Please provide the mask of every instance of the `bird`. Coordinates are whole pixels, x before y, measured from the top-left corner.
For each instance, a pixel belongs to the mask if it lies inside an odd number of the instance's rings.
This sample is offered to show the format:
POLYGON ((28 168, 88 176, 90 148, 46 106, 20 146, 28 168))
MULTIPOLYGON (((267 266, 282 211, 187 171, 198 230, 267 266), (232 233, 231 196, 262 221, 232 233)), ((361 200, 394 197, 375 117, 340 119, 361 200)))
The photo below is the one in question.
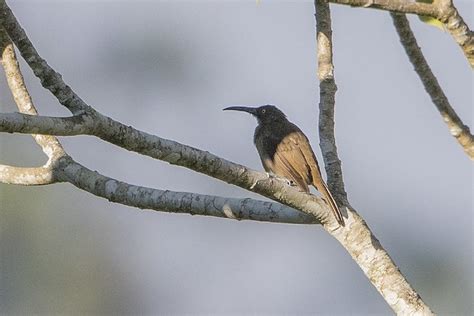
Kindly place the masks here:
POLYGON ((344 227, 344 219, 338 206, 322 177, 318 163, 309 141, 305 134, 296 125, 289 121, 284 113, 274 105, 264 105, 259 107, 236 106, 232 106, 222 109, 225 110, 242 111, 251 114, 257 119, 258 123, 254 133, 254 143, 257 149, 262 164, 266 172, 288 180, 301 191, 309 193, 309 185, 314 186, 321 194, 323 198, 330 207, 338 223, 344 227))

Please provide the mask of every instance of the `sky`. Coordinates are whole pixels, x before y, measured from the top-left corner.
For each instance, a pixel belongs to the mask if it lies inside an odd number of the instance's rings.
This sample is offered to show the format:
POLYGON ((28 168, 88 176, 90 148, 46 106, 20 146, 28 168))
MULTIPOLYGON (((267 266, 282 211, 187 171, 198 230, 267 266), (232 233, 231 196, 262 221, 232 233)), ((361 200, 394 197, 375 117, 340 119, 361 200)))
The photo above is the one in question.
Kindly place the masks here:
MULTIPOLYGON (((12 315, 35 314, 252 315, 368 315, 389 315, 393 313, 347 252, 319 226, 260 223, 145 211, 108 202, 64 183, 40 187, 0 186, 0 313, 12 315)), ((243 113, 221 111, 225 106, 275 104, 306 133, 321 163, 317 124, 319 94, 316 68, 314 4, 310 1, 152 1, 17 1, 7 1, 39 52, 79 96, 102 113, 141 130, 205 150, 257 170, 263 170, 252 140, 256 120, 243 113)), ((422 86, 402 48, 387 12, 332 5, 335 75, 338 91, 336 97, 336 137, 349 199, 421 297, 437 314, 468 315, 473 314, 473 165, 451 135, 422 86)), ((129 183, 161 189, 234 197, 264 198, 195 172, 120 149, 90 136, 60 137, 69 154, 90 169, 129 183)), ((410 17, 418 42, 454 109, 467 125, 473 127, 473 75, 465 57, 450 35, 410 17)), ((47 160, 29 135, 0 135, 0 163, 19 166, 38 166, 47 160)), ((49 94, 21 61, 27 84, 40 114, 66 116, 70 114, 49 94)), ((0 111, 17 111, 1 76, 0 111)), ((469 25, 474 26, 472 1, 454 2, 469 25)))

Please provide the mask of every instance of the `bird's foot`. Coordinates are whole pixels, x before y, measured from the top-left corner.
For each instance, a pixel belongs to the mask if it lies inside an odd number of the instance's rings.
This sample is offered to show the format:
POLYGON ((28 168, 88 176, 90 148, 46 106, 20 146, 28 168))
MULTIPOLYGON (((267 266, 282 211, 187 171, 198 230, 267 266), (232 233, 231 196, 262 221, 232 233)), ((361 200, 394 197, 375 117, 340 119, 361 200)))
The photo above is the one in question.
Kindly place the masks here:
POLYGON ((294 181, 281 177, 278 176, 272 173, 267 173, 269 177, 269 178, 274 179, 278 181, 283 182, 289 186, 297 186, 297 185, 294 181))
MULTIPOLYGON (((266 172, 267 178, 268 179, 284 182, 286 185, 294 187, 297 187, 297 185, 294 181, 286 179, 286 178, 279 177, 273 173, 266 172)), ((251 185, 250 190, 253 190, 258 183, 259 182, 264 180, 257 180, 251 185)))
MULTIPOLYGON (((257 180, 251 185, 250 190, 253 190, 258 183, 259 182, 263 180, 257 180)), ((266 174, 269 179, 270 178, 272 177, 267 171, 266 174)))
POLYGON ((373 0, 368 0, 364 5, 363 3, 362 7, 367 8, 373 5, 374 5, 375 1, 373 0))
MULTIPOLYGON (((282 181, 286 183, 287 185, 291 185, 291 181, 287 180, 288 179, 281 178, 277 176, 273 173, 266 172, 267 178, 265 180, 269 179, 273 180, 274 179, 278 181, 282 181)), ((257 182, 264 181, 264 180, 256 180, 251 186, 250 188, 251 190, 255 188, 255 186, 259 183, 257 182)))
POLYGON ((252 190, 253 190, 260 180, 255 181, 252 185, 251 185, 249 189, 252 190))

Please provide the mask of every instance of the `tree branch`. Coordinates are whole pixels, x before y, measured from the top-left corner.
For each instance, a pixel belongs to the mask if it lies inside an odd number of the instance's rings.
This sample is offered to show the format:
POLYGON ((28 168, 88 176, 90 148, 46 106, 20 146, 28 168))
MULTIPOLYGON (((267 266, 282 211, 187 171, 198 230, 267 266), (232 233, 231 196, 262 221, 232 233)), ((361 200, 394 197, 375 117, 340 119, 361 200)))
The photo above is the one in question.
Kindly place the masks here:
POLYGON ((335 221, 330 214, 324 214, 330 212, 325 202, 314 196, 299 191, 274 178, 269 178, 266 174, 252 170, 225 160, 206 152, 145 133, 106 118, 110 124, 108 128, 101 127, 101 124, 95 124, 89 114, 62 118, 56 117, 35 116, 18 113, 0 114, 0 132, 31 133, 42 133, 63 136, 81 135, 82 134, 93 135, 106 140, 112 140, 111 142, 121 147, 154 157, 159 157, 163 160, 179 165, 190 164, 190 169, 215 174, 233 184, 237 183, 241 186, 247 186, 249 190, 263 191, 277 201, 281 200, 290 207, 302 208, 305 213, 321 218, 333 227, 335 221), (75 122, 79 126, 73 126, 75 122), (207 161, 212 165, 206 165, 207 161), (227 173, 222 171, 226 169, 227 173))
MULTIPOLYGON (((320 223, 314 217, 280 204, 249 199, 226 198, 192 193, 165 191, 128 184, 102 175, 89 169, 78 163, 66 154, 57 138, 53 136, 39 135, 32 135, 50 159, 44 166, 36 168, 24 168, 0 165, 0 183, 27 185, 43 185, 63 182, 67 182, 83 190, 113 202, 144 209, 150 209, 164 212, 185 213, 234 219, 301 224, 315 224, 320 223)), ((37 112, 23 79, 13 47, 4 29, 0 26, 0 42, 1 62, 5 72, 9 86, 18 107, 22 113, 0 114, 0 131, 9 132, 36 133, 54 135, 78 135, 87 132, 93 125, 93 121, 83 114, 65 118, 37 116, 37 112)))
MULTIPOLYGON (((0 43, 1 63, 4 69, 8 84, 16 104, 20 112, 32 115, 38 115, 25 84, 24 79, 21 73, 13 45, 4 28, 0 26, 0 43)), ((35 140, 49 159, 47 164, 51 164, 53 159, 56 159, 64 155, 65 153, 57 138, 43 135, 32 135, 35 140)), ((35 133, 33 130, 31 133, 35 133)))
POLYGON ((435 0, 431 3, 418 2, 407 0, 328 0, 329 2, 357 7, 361 7, 378 9, 390 11, 395 13, 414 14, 435 18, 443 23, 446 29, 452 36, 463 52, 472 68, 474 68, 474 32, 470 30, 468 26, 454 5, 452 0, 435 0))
POLYGON ((68 157, 60 160, 55 176, 61 181, 68 182, 81 189, 97 196, 105 198, 110 201, 142 209, 149 209, 164 212, 209 216, 241 220, 249 220, 280 223, 303 224, 315 224, 319 223, 316 218, 283 205, 276 203, 259 201, 247 198, 246 199, 228 198, 192 193, 153 189, 129 184, 104 176, 85 167, 68 157))
POLYGON ((302 192, 282 182, 269 177, 264 173, 255 171, 240 165, 231 162, 204 151, 134 129, 101 114, 88 105, 78 96, 63 81, 60 74, 56 72, 40 57, 13 14, 4 1, 0 1, 0 24, 4 26, 8 34, 43 85, 47 89, 67 108, 76 116, 93 121, 87 133, 123 148, 177 165, 182 166, 257 193, 291 207, 302 211, 335 228, 339 226, 326 203, 318 197, 302 192))
POLYGON ((423 15, 432 17, 436 17, 440 15, 440 11, 438 7, 433 5, 429 3, 404 0, 328 0, 328 2, 355 7, 370 8, 390 11, 411 14, 423 15))
MULTIPOLYGON (((336 198, 340 204, 346 206, 348 219, 345 227, 339 227, 326 204, 313 196, 302 193, 279 181, 269 178, 264 174, 220 158, 212 154, 140 131, 116 121, 99 113, 86 104, 62 81, 61 76, 50 67, 38 54, 4 1, 0 1, 0 24, 4 26, 26 60, 40 79, 44 87, 50 90, 73 114, 73 118, 50 118, 44 117, 37 119, 22 115, 7 114, 2 116, 2 124, 13 131, 17 127, 25 132, 27 128, 23 125, 14 125, 16 120, 28 120, 32 124, 37 123, 36 131, 45 126, 50 128, 49 132, 55 132, 48 124, 58 123, 67 125, 76 119, 81 132, 96 136, 124 148, 177 165, 182 166, 258 193, 313 215, 323 224, 324 228, 344 246, 388 303, 397 313, 410 314, 431 314, 430 310, 407 282, 360 216, 355 211, 351 210, 345 194, 340 163, 335 145, 334 130, 334 98, 336 87, 333 76, 329 7, 323 0, 316 0, 318 31, 319 64, 322 72, 321 93, 321 120, 324 126, 321 136, 321 145, 328 172, 329 182, 336 192, 336 198)), ((198 200, 189 193, 157 193, 151 189, 133 186, 99 175, 76 163, 67 155, 54 159, 54 178, 58 181, 67 181, 83 189, 117 202, 126 203, 136 203, 141 196, 147 197, 139 200, 143 207, 151 207, 153 203, 163 202, 163 208, 173 210, 192 208, 198 200), (170 194, 180 198, 179 206, 166 204, 170 201, 170 194)), ((204 208, 202 212, 207 214, 223 214, 227 217, 233 217, 225 208, 225 203, 237 203, 231 213, 237 214, 237 209, 244 208, 249 200, 233 201, 228 200, 214 209, 204 208)), ((215 200, 199 196, 206 201, 215 200)), ((253 214, 249 214, 249 219, 254 219, 253 214)), ((61 131, 66 132, 65 128, 61 126, 61 131)))
POLYGON ((470 131, 469 127, 464 124, 450 104, 448 100, 426 60, 422 52, 410 27, 409 21, 404 14, 390 13, 401 42, 415 70, 422 82, 426 91, 439 111, 451 134, 459 143, 470 158, 474 161, 474 138, 470 131))
POLYGON ((28 38, 25 32, 18 22, 10 9, 4 0, 0 0, 0 23, 5 29, 25 60, 31 68, 36 76, 40 78, 42 86, 50 91, 55 95, 59 102, 67 108, 74 114, 79 114, 88 110, 89 110, 89 106, 71 90, 72 89, 63 82, 60 74, 54 71, 47 63, 44 59, 40 57, 38 53, 28 38))
POLYGON ((315 0, 316 16, 317 47, 318 65, 318 78, 320 82, 319 124, 320 146, 325 164, 325 167, 328 178, 328 187, 333 194, 337 202, 344 205, 348 204, 346 192, 344 186, 341 161, 338 156, 336 142, 334 134, 334 119, 335 95, 337 88, 334 78, 334 72, 332 52, 332 36, 330 12, 329 5, 322 0, 315 0))
POLYGON ((325 0, 315 0, 318 60, 318 76, 320 83, 320 117, 319 122, 320 144, 328 177, 328 184, 338 203, 346 208, 348 216, 345 227, 332 234, 347 250, 392 309, 398 314, 407 315, 433 315, 429 308, 406 280, 377 239, 372 233, 365 222, 349 204, 344 187, 341 162, 338 156, 335 138, 334 121, 335 95, 337 88, 334 78, 334 71, 332 53, 332 40, 331 19, 329 5, 325 0))
POLYGON ((0 113, 0 131, 9 133, 38 134, 60 136, 66 136, 87 135, 92 128, 91 127, 93 121, 83 114, 77 116, 65 117, 54 117, 42 116, 19 113, 0 113))
POLYGON ((46 166, 34 168, 23 168, 4 165, 0 165, 0 183, 22 185, 28 186, 37 185, 45 185, 55 183, 56 181, 53 176, 52 168, 46 166))

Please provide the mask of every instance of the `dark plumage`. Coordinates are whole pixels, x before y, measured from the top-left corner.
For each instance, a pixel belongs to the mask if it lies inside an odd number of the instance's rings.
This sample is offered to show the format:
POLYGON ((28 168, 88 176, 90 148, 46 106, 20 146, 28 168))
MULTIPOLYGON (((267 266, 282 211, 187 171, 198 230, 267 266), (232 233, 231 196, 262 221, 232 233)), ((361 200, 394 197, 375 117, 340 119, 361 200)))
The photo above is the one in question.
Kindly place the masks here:
POLYGON ((235 106, 226 108, 223 110, 232 110, 248 112, 257 118, 258 124, 254 136, 254 142, 265 170, 279 176, 289 180, 305 192, 309 193, 309 189, 308 185, 312 185, 322 194, 324 199, 330 206, 339 224, 344 226, 344 220, 340 211, 335 201, 322 178, 318 163, 307 138, 301 130, 294 124, 288 121, 284 113, 272 105, 266 105, 256 108, 235 106))

